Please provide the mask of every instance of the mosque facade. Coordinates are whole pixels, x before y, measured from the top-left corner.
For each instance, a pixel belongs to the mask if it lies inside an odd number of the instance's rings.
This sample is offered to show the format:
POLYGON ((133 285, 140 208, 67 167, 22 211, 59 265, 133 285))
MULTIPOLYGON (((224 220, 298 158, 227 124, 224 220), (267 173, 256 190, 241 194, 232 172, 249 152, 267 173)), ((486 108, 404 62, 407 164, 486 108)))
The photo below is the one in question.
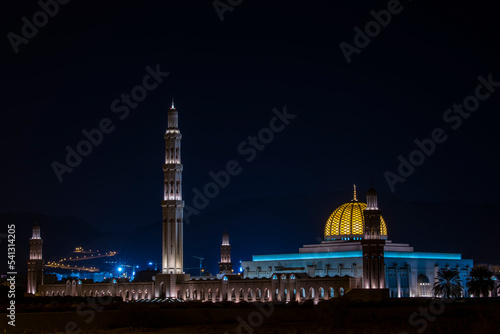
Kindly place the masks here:
POLYGON ((355 186, 353 199, 334 210, 325 225, 323 242, 317 244, 305 245, 296 253, 284 254, 254 255, 251 261, 242 262, 243 274, 232 274, 231 251, 228 233, 223 234, 221 249, 220 273, 216 276, 200 276, 192 277, 183 271, 183 217, 181 145, 181 135, 178 125, 179 114, 173 103, 168 113, 168 125, 165 134, 164 192, 162 202, 162 270, 148 282, 121 282, 114 280, 108 283, 90 283, 80 280, 69 280, 61 284, 43 284, 43 264, 40 226, 35 225, 30 243, 30 258, 28 262, 28 293, 46 296, 120 297, 127 301, 176 299, 181 300, 250 302, 263 301, 301 302, 312 299, 315 303, 347 294, 359 299, 380 299, 386 297, 429 297, 433 295, 432 286, 440 269, 444 268, 458 270, 464 287, 473 265, 472 260, 462 258, 460 253, 441 253, 417 252, 408 244, 391 242, 388 238, 387 225, 378 206, 377 193, 372 186, 366 193, 366 203, 358 200, 355 186))

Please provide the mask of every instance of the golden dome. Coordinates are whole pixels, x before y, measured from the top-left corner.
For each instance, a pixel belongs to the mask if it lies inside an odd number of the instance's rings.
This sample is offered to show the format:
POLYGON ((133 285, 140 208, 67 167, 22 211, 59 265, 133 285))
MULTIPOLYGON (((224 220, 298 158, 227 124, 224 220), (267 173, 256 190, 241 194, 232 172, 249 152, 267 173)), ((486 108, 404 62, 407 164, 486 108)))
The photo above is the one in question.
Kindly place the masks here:
MULTIPOLYGON (((358 201, 355 199, 350 202, 344 204, 339 207, 331 214, 326 223, 324 232, 325 240, 361 240, 363 237, 364 226, 365 224, 363 212, 366 208, 367 204, 358 201)), ((380 225, 382 238, 387 238, 387 228, 384 219, 381 217, 380 225)))

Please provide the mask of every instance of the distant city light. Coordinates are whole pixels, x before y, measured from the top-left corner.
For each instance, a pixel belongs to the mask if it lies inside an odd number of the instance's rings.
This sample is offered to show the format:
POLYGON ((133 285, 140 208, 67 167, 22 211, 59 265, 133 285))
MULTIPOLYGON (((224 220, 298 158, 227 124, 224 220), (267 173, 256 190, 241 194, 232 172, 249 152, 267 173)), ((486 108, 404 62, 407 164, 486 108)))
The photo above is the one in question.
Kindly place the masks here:
POLYGON ((139 265, 136 265, 136 268, 139 268, 139 265))
POLYGON ((150 262, 149 261, 149 265, 152 265, 154 263, 150 262))
POLYGON ((118 272, 122 272, 123 268, 121 267, 116 268, 118 269, 118 272))

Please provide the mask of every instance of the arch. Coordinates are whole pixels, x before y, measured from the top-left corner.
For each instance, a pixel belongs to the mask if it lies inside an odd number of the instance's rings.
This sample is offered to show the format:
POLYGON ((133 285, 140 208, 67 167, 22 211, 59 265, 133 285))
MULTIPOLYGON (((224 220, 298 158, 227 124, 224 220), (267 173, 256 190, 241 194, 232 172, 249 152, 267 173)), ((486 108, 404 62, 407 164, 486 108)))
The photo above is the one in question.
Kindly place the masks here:
POLYGON ((216 301, 220 301, 221 297, 220 299, 220 291, 217 287, 216 289, 216 294, 215 298, 216 296, 216 301))
POLYGON ((197 289, 194 289, 193 292, 193 298, 194 300, 198 300, 198 293, 197 289))
POLYGON ((185 298, 188 299, 190 298, 190 291, 191 290, 187 289, 185 291, 185 298))
POLYGON ((150 297, 147 289, 145 289, 144 294, 144 299, 152 299, 150 297))
POLYGON ((333 287, 330 287, 329 296, 330 298, 334 298, 335 296, 334 290, 335 291, 333 287))
POLYGON ((420 274, 417 279, 417 283, 418 295, 420 297, 430 297, 431 295, 431 289, 430 282, 429 278, 425 275, 424 274, 420 274))
POLYGON ((286 274, 283 274, 280 276, 281 280, 286 280, 286 274))
POLYGON ((139 290, 137 295, 137 299, 142 299, 143 298, 142 294, 142 290, 139 290))
POLYGON ((164 282, 161 282, 159 288, 159 298, 161 298, 161 299, 165 298, 165 289, 164 282))
POLYGON ((125 298, 123 299, 127 300, 130 300, 130 295, 128 290, 126 290, 125 293, 125 298))
POLYGON ((319 297, 320 299, 324 299, 325 297, 325 291, 323 287, 320 287, 319 290, 319 297))
POLYGON ((255 292, 255 296, 257 300, 261 300, 262 297, 262 293, 260 289, 258 287, 255 292))
POLYGON ((212 296, 213 298, 212 294, 212 290, 213 289, 209 288, 207 293, 208 297, 208 300, 212 300, 212 296))
POLYGON ((201 289, 200 294, 200 300, 205 300, 205 293, 204 289, 201 289))
POLYGON ((253 299, 253 292, 251 288, 250 287, 247 291, 247 301, 249 301, 253 299))
POLYGON ((269 290, 270 289, 266 288, 264 290, 264 300, 267 301, 268 301, 270 296, 269 290))
POLYGON ((308 298, 309 298, 313 299, 315 296, 315 289, 312 287, 310 287, 309 292, 308 298))
POLYGON ((243 293, 243 289, 241 288, 240 287, 239 294, 239 299, 240 301, 244 299, 243 293))
POLYGON ((236 292, 234 288, 232 289, 231 290, 230 295, 230 299, 231 301, 235 301, 236 299, 236 292))
POLYGON ((181 291, 179 288, 177 291, 177 298, 180 299, 181 297, 181 291))
POLYGON ((302 286, 299 291, 300 291, 300 298, 305 299, 306 295, 305 290, 302 286))
POLYGON ((342 287, 340 287, 339 291, 339 295, 342 296, 344 296, 344 288, 342 287))
POLYGON ((296 289, 294 287, 292 296, 291 300, 294 301, 297 299, 296 289))

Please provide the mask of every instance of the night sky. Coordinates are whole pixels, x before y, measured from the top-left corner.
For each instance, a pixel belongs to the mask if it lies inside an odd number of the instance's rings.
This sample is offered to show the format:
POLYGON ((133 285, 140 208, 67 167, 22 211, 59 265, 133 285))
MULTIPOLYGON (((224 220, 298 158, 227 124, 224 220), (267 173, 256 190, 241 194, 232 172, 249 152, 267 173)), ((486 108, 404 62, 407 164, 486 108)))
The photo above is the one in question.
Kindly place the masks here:
MULTIPOLYGON (((405 0, 398 3, 383 1, 234 1, 231 10, 224 11, 226 0, 220 0, 219 15, 212 1, 119 1, 94 2, 74 1, 59 5, 59 11, 33 36, 13 47, 12 36, 22 37, 23 17, 33 23, 33 15, 42 10, 37 1, 20 0, 3 4, 0 23, 4 36, 2 54, 1 193, 0 212, 33 212, 55 216, 76 216, 102 231, 129 230, 161 220, 161 202, 163 189, 164 134, 172 95, 179 113, 182 136, 183 187, 185 204, 192 207, 193 188, 201 190, 211 180, 208 173, 223 170, 231 159, 239 162, 242 170, 208 205, 196 222, 202 224, 203 213, 248 199, 287 195, 312 195, 335 191, 349 192, 356 182, 362 200, 371 180, 383 199, 384 194, 409 202, 459 202, 475 204, 500 202, 498 161, 500 84, 498 12, 492 2, 462 3, 455 1, 405 0), (70 173, 63 173, 61 183, 53 169, 54 162, 66 165, 67 146, 74 150, 86 137, 81 131, 97 129, 104 121, 109 132, 70 173), (412 173, 391 189, 384 173, 398 174, 399 156, 407 159, 418 147, 414 140, 427 142, 437 130, 440 142, 412 173), (250 147, 248 136, 267 136, 271 119, 285 108, 290 116, 285 127, 257 151, 253 161, 237 147, 250 147), (120 100, 156 70, 158 81, 143 100, 128 106, 120 100), (373 37, 354 39, 376 15, 385 22, 379 31, 368 31, 373 37), (474 111, 446 112, 456 104, 465 104, 474 111), (351 49, 350 64, 342 52, 341 43, 351 49), (488 87, 477 88, 480 83, 489 81, 488 87)), ((322 231, 309 231, 305 221, 287 221, 287 228, 313 239, 322 231)), ((227 226, 232 234, 244 234, 247 227, 234 222, 227 226)), ((457 237, 464 232, 455 226, 450 236, 457 237)), ((239 250, 247 255, 261 253, 256 249, 239 250)), ((198 240, 217 245, 221 240, 198 240)))

